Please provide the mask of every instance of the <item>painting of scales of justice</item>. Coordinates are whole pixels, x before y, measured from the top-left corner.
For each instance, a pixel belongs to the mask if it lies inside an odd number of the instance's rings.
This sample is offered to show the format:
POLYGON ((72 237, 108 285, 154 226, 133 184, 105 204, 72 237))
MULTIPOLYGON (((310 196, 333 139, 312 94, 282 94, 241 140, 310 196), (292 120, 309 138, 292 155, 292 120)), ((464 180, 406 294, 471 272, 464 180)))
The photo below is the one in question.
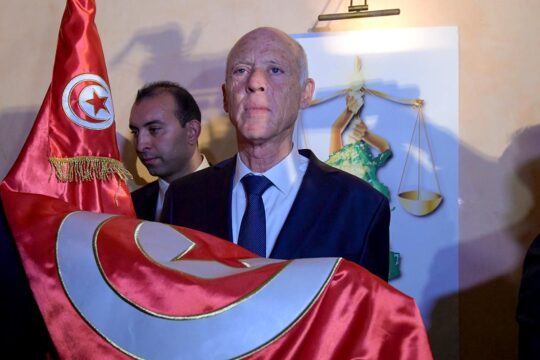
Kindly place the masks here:
POLYGON ((295 140, 299 147, 310 147, 319 158, 328 164, 348 172, 368 182, 390 200, 391 214, 391 230, 390 277, 392 284, 416 299, 427 324, 430 311, 439 297, 458 290, 458 221, 457 204, 458 186, 457 169, 458 151, 457 128, 458 123, 457 82, 457 30, 453 28, 392 29, 339 33, 300 34, 294 37, 307 49, 310 76, 315 80, 316 92, 310 107, 303 112, 297 124, 295 140), (444 272, 439 271, 438 266, 444 266, 444 272))

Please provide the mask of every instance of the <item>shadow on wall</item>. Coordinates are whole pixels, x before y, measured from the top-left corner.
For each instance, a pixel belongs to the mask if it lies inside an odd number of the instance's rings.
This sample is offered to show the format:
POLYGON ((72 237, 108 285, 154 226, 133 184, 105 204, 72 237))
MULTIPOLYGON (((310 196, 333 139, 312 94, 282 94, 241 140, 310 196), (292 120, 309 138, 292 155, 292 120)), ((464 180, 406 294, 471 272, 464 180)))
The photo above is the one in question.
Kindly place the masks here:
MULTIPOLYGON (((515 314, 524 253, 534 238, 540 231, 539 217, 540 213, 540 148, 537 144, 540 133, 540 124, 519 130, 498 160, 487 159, 468 146, 461 144, 460 149, 460 239, 460 293, 446 296, 439 299, 431 315, 432 325, 429 333, 436 359, 456 359, 458 354, 447 354, 445 343, 452 340, 452 333, 448 332, 458 321, 449 310, 459 302, 459 359, 517 359, 517 326, 515 314)), ((444 260, 452 249, 438 253, 434 261, 433 272, 444 271, 444 260)))
POLYGON ((462 291, 460 295, 461 347, 462 358, 471 359, 515 358, 517 353, 517 324, 515 320, 515 311, 517 304, 517 297, 524 253, 534 238, 540 231, 539 215, 540 211, 540 190, 537 186, 540 182, 540 148, 538 144, 540 133, 540 124, 519 130, 501 156, 492 166, 491 173, 474 174, 475 165, 471 157, 462 157, 462 169, 469 169, 469 181, 464 183, 461 190, 464 198, 473 196, 492 181, 487 179, 498 179, 500 186, 492 189, 491 194, 483 191, 477 202, 461 213, 463 217, 480 216, 483 211, 493 218, 477 219, 492 225, 495 231, 471 236, 471 231, 466 227, 461 228, 463 241, 460 251, 462 291), (496 209, 489 204, 489 197, 502 199, 501 203, 505 206, 501 214, 493 213, 496 209), (511 219, 506 222, 507 226, 497 229, 498 219, 511 219), (488 198, 488 203, 484 205, 478 202, 483 198, 488 198))
MULTIPOLYGON (((130 56, 141 47, 146 56, 138 71, 139 78, 145 83, 162 80, 175 81, 188 89, 192 94, 201 108, 203 120, 202 132, 199 142, 203 151, 211 163, 215 163, 233 155, 236 151, 236 144, 234 132, 227 115, 223 113, 221 87, 224 78, 226 54, 219 54, 197 55, 192 54, 202 31, 201 26, 185 37, 178 25, 174 24, 165 25, 139 31, 118 53, 111 58, 108 66, 112 69, 131 65, 130 56)), ((137 171, 136 162, 136 156, 132 143, 122 147, 122 154, 126 166, 134 176, 138 184, 145 182, 137 171)))
POLYGON ((0 127, 6 131, 0 131, 0 164, 2 164, 2 168, 0 170, 0 178, 3 179, 7 174, 13 164, 16 160, 20 151, 21 150, 34 122, 36 116, 38 112, 39 108, 14 108, 0 113, 0 127))

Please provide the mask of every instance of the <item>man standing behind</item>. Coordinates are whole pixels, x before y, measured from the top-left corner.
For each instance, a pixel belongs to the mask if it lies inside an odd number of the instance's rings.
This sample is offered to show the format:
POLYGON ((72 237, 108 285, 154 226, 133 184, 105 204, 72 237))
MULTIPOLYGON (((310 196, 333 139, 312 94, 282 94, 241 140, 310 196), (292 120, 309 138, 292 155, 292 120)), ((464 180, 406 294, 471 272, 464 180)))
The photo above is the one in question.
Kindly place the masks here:
POLYGON ((167 194, 163 210, 162 221, 203 231, 234 242, 264 257, 284 259, 319 257, 343 257, 359 264, 383 279, 388 279, 389 227, 389 206, 386 198, 364 181, 327 165, 318 160, 310 150, 297 150, 292 140, 294 125, 300 110, 309 106, 314 90, 314 81, 308 77, 306 54, 300 44, 281 31, 273 28, 258 28, 246 34, 234 46, 227 57, 226 80, 223 86, 224 108, 236 130, 239 154, 212 167, 186 177, 172 183, 167 194))
POLYGON ((205 157, 198 150, 198 140, 201 130, 201 112, 195 100, 187 90, 172 82, 161 81, 146 85, 138 91, 135 101, 131 111, 129 126, 134 138, 137 155, 151 175, 159 177, 159 179, 142 187, 131 194, 134 205, 138 218, 152 221, 159 220, 166 190, 171 182, 193 172, 209 166, 205 157))

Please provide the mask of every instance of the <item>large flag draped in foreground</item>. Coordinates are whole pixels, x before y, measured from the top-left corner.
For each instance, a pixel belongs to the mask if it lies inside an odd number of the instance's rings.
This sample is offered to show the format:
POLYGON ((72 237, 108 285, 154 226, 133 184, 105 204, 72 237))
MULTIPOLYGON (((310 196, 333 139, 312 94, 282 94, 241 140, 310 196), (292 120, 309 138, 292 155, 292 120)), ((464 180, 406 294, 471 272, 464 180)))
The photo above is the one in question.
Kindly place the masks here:
POLYGON ((431 359, 430 349, 420 315, 414 301, 354 263, 334 258, 304 259, 289 261, 262 259, 233 244, 193 230, 111 215, 76 211, 64 202, 39 195, 4 192, 1 200, 8 206, 20 204, 7 214, 30 277, 31 285, 57 350, 62 358, 120 358, 126 355, 147 359, 228 359, 240 357, 265 359, 431 359))
POLYGON ((14 167, 0 187, 3 204, 33 292, 58 354, 65 359, 91 358, 100 359, 134 357, 148 359, 227 359, 241 357, 263 359, 431 359, 431 353, 420 315, 414 301, 355 264, 336 258, 309 259, 286 261, 259 258, 234 244, 194 230, 138 220, 131 217, 131 204, 122 202, 129 196, 124 185, 115 178, 123 175, 118 159, 112 120, 112 106, 102 54, 93 20, 95 9, 93 1, 69 0, 62 23, 52 84, 28 141, 14 167), (49 181, 43 156, 47 156, 57 175, 49 181))

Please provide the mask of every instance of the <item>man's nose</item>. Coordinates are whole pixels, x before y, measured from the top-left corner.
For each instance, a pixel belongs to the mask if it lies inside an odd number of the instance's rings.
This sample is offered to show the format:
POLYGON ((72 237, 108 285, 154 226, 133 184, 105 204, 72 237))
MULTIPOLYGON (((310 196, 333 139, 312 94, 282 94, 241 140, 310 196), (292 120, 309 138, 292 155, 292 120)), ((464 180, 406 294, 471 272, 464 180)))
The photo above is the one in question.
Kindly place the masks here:
POLYGON ((266 89, 266 76, 265 72, 261 69, 259 69, 255 68, 250 75, 248 79, 247 88, 249 92, 255 92, 260 91, 264 92, 266 89))
POLYGON ((149 149, 150 145, 150 140, 148 135, 143 132, 139 132, 135 137, 134 139, 136 147, 136 152, 141 153, 149 149))

